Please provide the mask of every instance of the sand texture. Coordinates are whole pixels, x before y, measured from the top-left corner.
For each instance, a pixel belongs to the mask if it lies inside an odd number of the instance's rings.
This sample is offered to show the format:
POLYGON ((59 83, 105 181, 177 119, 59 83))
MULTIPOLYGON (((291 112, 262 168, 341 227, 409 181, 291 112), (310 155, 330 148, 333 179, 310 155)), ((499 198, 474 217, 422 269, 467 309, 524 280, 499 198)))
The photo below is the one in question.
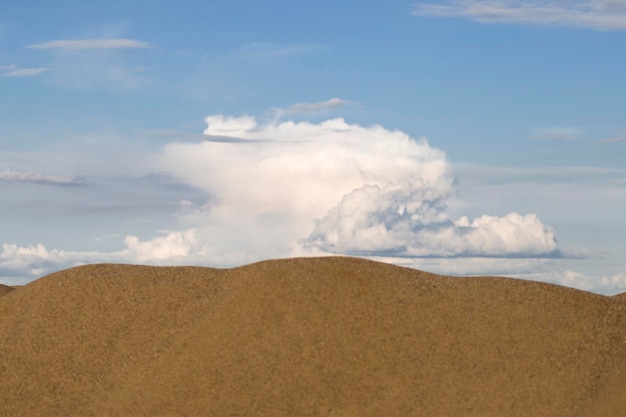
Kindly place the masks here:
POLYGON ((0 284, 0 297, 14 290, 14 288, 12 287, 0 284))
POLYGON ((0 416, 129 416, 299 416, 560 417, 626 417, 626 296, 607 297, 552 285, 504 278, 451 278, 364 260, 337 257, 269 261, 227 270, 193 267, 153 267, 103 264, 84 266, 55 273, 10 291, 0 286, 0 416))

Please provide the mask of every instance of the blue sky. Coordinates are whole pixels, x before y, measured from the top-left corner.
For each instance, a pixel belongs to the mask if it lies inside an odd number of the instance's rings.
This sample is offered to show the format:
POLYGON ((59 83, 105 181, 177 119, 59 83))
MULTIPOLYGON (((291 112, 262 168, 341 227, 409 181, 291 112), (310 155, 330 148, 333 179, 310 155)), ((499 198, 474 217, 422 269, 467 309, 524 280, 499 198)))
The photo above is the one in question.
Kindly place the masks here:
POLYGON ((23 283, 55 270, 87 262, 119 262, 229 266, 272 257, 342 254, 365 256, 440 273, 508 275, 557 283, 605 293, 626 291, 626 123, 624 116, 626 60, 622 51, 626 38, 626 0, 520 1, 455 0, 440 2, 417 1, 219 2, 26 1, 0 5, 0 245, 0 283, 23 283))

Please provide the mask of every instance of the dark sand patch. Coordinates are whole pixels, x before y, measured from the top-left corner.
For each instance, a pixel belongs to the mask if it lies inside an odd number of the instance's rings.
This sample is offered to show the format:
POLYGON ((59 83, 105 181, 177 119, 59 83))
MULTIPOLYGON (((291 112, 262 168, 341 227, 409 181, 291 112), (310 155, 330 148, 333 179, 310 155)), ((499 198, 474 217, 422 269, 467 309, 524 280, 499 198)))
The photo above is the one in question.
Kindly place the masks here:
POLYGON ((0 298, 0 415, 55 416, 368 416, 585 417, 622 416, 626 394, 626 305, 624 297, 607 297, 547 284, 502 278, 453 278, 352 258, 318 258, 269 261, 229 270, 190 267, 168 268, 115 265, 84 266, 52 274, 21 288, 10 297, 0 298))
POLYGON ((0 297, 14 290, 14 288, 12 287, 1 284, 0 285, 0 297))

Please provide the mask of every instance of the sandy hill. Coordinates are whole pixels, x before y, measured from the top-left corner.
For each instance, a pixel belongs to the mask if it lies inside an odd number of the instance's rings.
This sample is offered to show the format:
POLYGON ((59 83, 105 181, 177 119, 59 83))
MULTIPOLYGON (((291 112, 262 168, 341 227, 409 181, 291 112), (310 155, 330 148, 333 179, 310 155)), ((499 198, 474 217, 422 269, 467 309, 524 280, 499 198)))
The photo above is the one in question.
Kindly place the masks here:
POLYGON ((502 278, 453 278, 352 258, 316 258, 269 261, 227 270, 193 267, 153 267, 104 264, 78 267, 52 274, 0 297, 0 416, 342 416, 621 417, 626 416, 626 296, 606 297, 553 285, 502 278))

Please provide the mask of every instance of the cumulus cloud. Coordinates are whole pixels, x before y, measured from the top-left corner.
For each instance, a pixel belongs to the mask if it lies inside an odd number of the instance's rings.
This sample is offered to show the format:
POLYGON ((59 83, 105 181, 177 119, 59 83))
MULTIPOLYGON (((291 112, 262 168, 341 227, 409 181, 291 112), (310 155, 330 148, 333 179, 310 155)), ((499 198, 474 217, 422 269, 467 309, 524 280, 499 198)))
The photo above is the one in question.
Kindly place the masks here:
POLYGON ((196 229, 190 229, 182 232, 173 232, 161 237, 142 242, 135 236, 127 236, 125 239, 125 244, 127 248, 124 254, 131 260, 135 262, 145 262, 165 260, 169 260, 186 257, 196 252, 202 251, 196 236, 196 229))
POLYGON ((79 178, 67 176, 62 176, 42 174, 31 172, 23 172, 6 169, 7 170, 0 171, 0 181, 5 181, 29 183, 55 185, 63 186, 74 185, 79 185, 83 183, 83 180, 79 178))
POLYGON ((523 215, 512 213, 505 216, 482 216, 475 219, 451 217, 449 209, 455 198, 454 177, 444 152, 431 147, 425 139, 415 139, 399 131, 391 131, 379 126, 365 127, 348 123, 339 118, 318 123, 289 121, 261 124, 252 116, 232 117, 208 116, 205 135, 239 139, 238 142, 173 143, 166 146, 159 164, 162 170, 184 182, 205 191, 211 197, 205 206, 186 209, 180 220, 189 226, 197 227, 200 239, 207 242, 211 252, 227 254, 234 250, 260 257, 315 254, 345 254, 375 256, 426 257, 548 257, 561 256, 554 231, 533 214, 523 215))
POLYGON ((591 28, 599 30, 626 30, 626 1, 622 0, 449 0, 442 2, 435 3, 429 2, 419 2, 414 5, 412 13, 419 16, 426 16, 464 18, 485 23, 510 23, 591 28))
POLYGON ((158 265, 189 264, 200 260, 211 259, 203 250, 196 237, 196 232, 193 228, 188 230, 172 232, 164 236, 159 236, 149 240, 142 241, 135 236, 126 236, 124 249, 112 252, 84 251, 67 251, 56 249, 49 249, 41 244, 22 246, 14 244, 3 244, 0 254, 0 269, 3 273, 2 283, 11 284, 22 284, 34 278, 54 271, 88 263, 114 262, 119 263, 137 263, 158 265))
POLYGON ((49 70, 49 68, 42 67, 28 68, 21 68, 15 65, 4 65, 0 67, 1 75, 5 77, 27 77, 39 75, 49 70))
POLYGON ((29 45, 29 48, 36 49, 69 50, 91 50, 114 49, 141 49, 151 47, 148 42, 139 41, 131 39, 84 39, 80 40, 54 40, 36 44, 29 45))

